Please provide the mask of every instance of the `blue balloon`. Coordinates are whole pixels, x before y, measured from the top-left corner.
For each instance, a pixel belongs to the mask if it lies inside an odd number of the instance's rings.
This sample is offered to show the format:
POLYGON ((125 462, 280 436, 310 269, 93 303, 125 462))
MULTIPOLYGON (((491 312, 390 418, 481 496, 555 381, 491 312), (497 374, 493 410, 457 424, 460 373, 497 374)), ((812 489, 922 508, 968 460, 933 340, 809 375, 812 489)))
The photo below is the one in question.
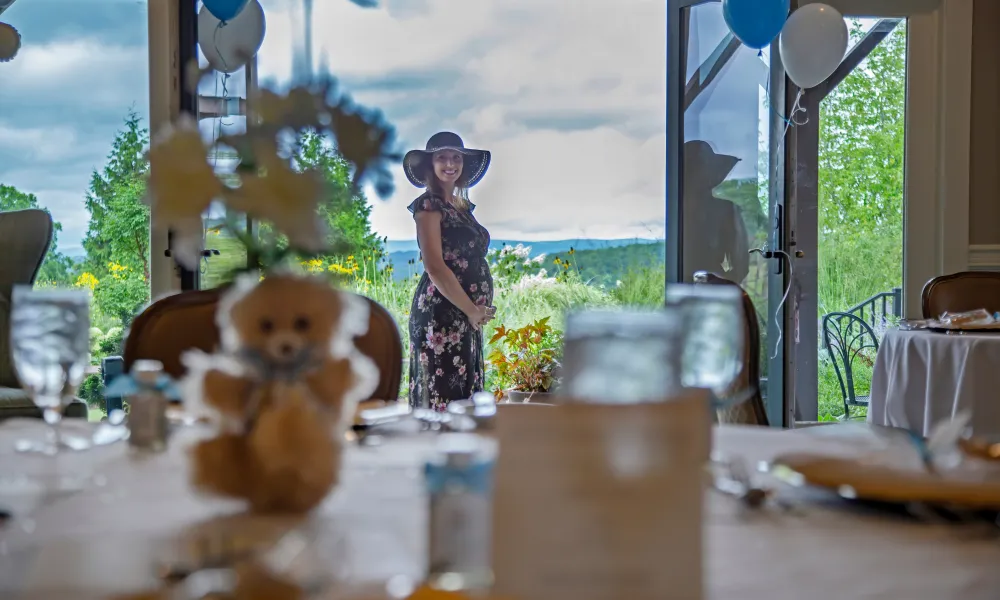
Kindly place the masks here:
POLYGON ((230 21, 239 14, 248 4, 249 0, 203 0, 204 7, 214 16, 221 21, 230 21))
POLYGON ((745 45, 755 49, 761 49, 769 45, 780 33, 788 17, 790 9, 790 0, 723 0, 723 14, 727 24, 735 36, 745 45))

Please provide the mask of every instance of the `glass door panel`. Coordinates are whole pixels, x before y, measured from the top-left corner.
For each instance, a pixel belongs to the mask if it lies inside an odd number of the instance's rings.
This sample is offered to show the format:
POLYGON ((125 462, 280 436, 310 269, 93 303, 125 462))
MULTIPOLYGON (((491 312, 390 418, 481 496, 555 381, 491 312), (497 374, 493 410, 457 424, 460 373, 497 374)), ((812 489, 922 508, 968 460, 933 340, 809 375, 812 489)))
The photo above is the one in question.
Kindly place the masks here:
POLYGON ((28 256, 11 240, 3 240, 2 253, 6 259, 31 264, 42 258, 35 282, 35 287, 91 289, 91 367, 78 395, 87 402, 92 417, 99 418, 104 404, 98 371, 102 358, 120 354, 123 336, 133 318, 149 302, 150 260, 149 208, 143 201, 149 139, 149 45, 147 3, 113 0, 0 0, 1 20, 19 31, 23 44, 12 61, 0 63, 0 212, 39 208, 49 213, 54 223, 52 241, 44 257, 28 256))
POLYGON ((784 280, 776 262, 764 258, 762 253, 751 253, 752 249, 766 248, 777 241, 773 237, 776 196, 770 186, 782 176, 772 165, 771 129, 778 113, 770 97, 771 49, 759 52, 742 45, 731 33, 725 22, 721 2, 694 2, 678 0, 673 5, 667 19, 677 19, 670 48, 678 55, 670 63, 670 120, 667 124, 672 145, 667 153, 677 185, 670 185, 668 244, 674 251, 672 280, 689 282, 698 270, 714 273, 742 286, 754 302, 760 328, 761 388, 765 396, 773 397, 769 407, 770 420, 780 425, 781 407, 780 381, 768 381, 768 361, 778 340, 779 324, 774 323, 772 292, 782 287, 770 285, 772 279, 784 280))

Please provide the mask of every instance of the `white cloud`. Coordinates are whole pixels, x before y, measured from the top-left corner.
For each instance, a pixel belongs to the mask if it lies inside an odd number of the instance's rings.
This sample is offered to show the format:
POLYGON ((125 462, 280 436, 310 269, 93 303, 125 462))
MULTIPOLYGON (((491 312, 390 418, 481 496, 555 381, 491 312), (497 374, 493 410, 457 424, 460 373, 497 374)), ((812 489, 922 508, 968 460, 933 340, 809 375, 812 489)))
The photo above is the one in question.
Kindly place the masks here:
MULTIPOLYGON (((366 11, 348 2, 317 3, 313 30, 315 52, 325 60, 334 74, 355 83, 358 101, 382 108, 408 145, 422 146, 427 136, 440 129, 456 129, 469 145, 491 149, 495 158, 490 172, 473 194, 479 218, 496 238, 624 237, 662 235, 664 222, 665 108, 665 3, 660 0, 425 0, 423 11, 411 10, 400 16, 393 5, 366 11)), ((258 58, 262 77, 286 78, 292 63, 293 18, 280 0, 264 0, 269 32, 258 58)), ((397 193, 387 202, 373 201, 373 227, 393 239, 414 237, 412 218, 405 208, 417 192, 396 168, 397 193)))
MULTIPOLYGON (((548 239, 579 236, 618 237, 661 235, 664 215, 665 1, 651 0, 383 0, 381 9, 362 9, 345 0, 315 1, 314 38, 318 67, 324 60, 332 72, 349 83, 359 103, 383 108, 407 145, 419 146, 438 129, 455 129, 472 145, 492 149, 495 162, 483 183, 473 191, 479 217, 497 238, 548 239)), ((66 27, 66 35, 25 45, 17 59, 0 67, 0 150, 22 160, 0 165, 0 180, 36 194, 64 225, 61 247, 77 249, 88 219, 82 204, 91 170, 103 166, 115 131, 129 108, 148 114, 148 54, 138 38, 126 42, 119 31, 66 27)), ((299 33, 288 10, 300 0, 262 0, 268 18, 266 39, 258 57, 262 82, 271 77, 286 81, 291 71, 293 44, 299 33)), ((373 225, 379 233, 395 239, 414 237, 412 219, 405 207, 418 192, 395 169, 396 193, 388 202, 373 201, 373 225)), ((240 82, 230 79, 230 91, 240 92, 240 82)))
POLYGON ((77 157, 79 153, 78 146, 81 142, 75 130, 69 126, 56 124, 50 127, 40 127, 18 128, 0 121, 0 146, 7 152, 14 153, 27 160, 38 161, 50 160, 59 161, 77 157))
POLYGON ((120 107, 122 113, 133 105, 141 113, 148 113, 148 54, 145 47, 129 47, 94 39, 78 39, 38 45, 25 44, 15 60, 3 66, 3 96, 12 95, 37 98, 46 103, 57 101, 67 104, 83 104, 91 109, 120 107))
MULTIPOLYGON (((486 145, 493 153, 494 161, 489 174, 473 192, 477 218, 487 226, 494 238, 536 240, 587 237, 609 238, 663 236, 665 208, 663 168, 665 162, 665 134, 660 134, 640 143, 608 127, 577 132, 534 131, 486 145)), ((395 176, 406 185, 388 203, 374 202, 372 218, 376 230, 392 239, 414 238, 414 227, 406 206, 420 192, 406 183, 400 170, 395 176)))
POLYGON ((143 116, 148 115, 148 55, 145 46, 123 46, 114 42, 113 32, 103 37, 63 38, 47 43, 26 43, 15 60, 0 66, 0 182, 36 195, 40 206, 49 209, 54 219, 63 225, 58 249, 72 255, 82 254, 81 241, 87 230, 89 218, 84 202, 92 171, 103 167, 116 131, 120 129, 128 111, 133 109, 143 116))

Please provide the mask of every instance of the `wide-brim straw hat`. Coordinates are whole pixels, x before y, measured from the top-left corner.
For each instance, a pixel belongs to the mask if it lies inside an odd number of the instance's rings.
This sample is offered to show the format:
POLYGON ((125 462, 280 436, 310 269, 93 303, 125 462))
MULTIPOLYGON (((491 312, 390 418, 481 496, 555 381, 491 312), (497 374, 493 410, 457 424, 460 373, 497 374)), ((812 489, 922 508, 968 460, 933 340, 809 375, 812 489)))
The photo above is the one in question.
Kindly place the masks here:
POLYGON ((448 150, 457 152, 463 155, 463 163, 462 172, 457 182, 458 187, 471 188, 482 179, 488 169, 491 159, 491 153, 485 150, 465 148, 463 141, 457 134, 450 132, 439 132, 432 136, 428 141, 424 150, 415 149, 406 153, 403 160, 404 171, 407 178, 413 185, 419 188, 427 187, 426 177, 433 172, 429 165, 434 152, 448 150))

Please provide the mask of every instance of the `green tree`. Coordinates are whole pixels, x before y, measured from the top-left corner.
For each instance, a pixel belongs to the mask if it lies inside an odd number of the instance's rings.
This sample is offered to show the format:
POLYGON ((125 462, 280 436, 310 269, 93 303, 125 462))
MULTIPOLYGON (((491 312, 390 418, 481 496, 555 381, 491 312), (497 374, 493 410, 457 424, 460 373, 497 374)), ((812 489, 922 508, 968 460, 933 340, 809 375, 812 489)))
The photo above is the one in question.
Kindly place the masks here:
MULTIPOLYGON (((62 224, 57 221, 53 221, 53 234, 51 243, 37 278, 38 281, 57 285, 71 285, 74 275, 74 261, 68 257, 59 252, 57 245, 58 241, 58 235, 62 230, 62 224)), ((23 192, 12 186, 0 184, 0 211, 11 211, 40 208, 37 197, 33 194, 23 192)), ((45 207, 46 212, 50 211, 45 207)))
POLYGON ((384 249, 382 240, 372 232, 370 223, 371 207, 363 195, 354 193, 351 184, 351 166, 332 146, 323 136, 315 132, 304 132, 297 141, 293 158, 294 166, 299 169, 314 169, 324 174, 329 187, 328 197, 318 207, 319 217, 328 224, 329 231, 356 253, 382 253, 384 249))
MULTIPOLYGON (((820 120, 819 177, 819 263, 820 307, 822 312, 844 310, 874 294, 901 285, 902 246, 906 72, 906 23, 902 23, 822 102, 820 120)), ((864 33, 856 21, 852 27, 852 40, 857 41, 864 33)))
POLYGON ((116 133, 107 162, 102 171, 94 170, 84 205, 90 214, 89 226, 83 244, 87 253, 86 270, 98 280, 94 287, 95 301, 101 311, 120 320, 126 326, 136 312, 149 298, 149 237, 150 214, 149 207, 142 200, 144 194, 148 163, 145 153, 149 143, 149 134, 141 119, 134 111, 130 111, 124 121, 124 126, 116 133))

